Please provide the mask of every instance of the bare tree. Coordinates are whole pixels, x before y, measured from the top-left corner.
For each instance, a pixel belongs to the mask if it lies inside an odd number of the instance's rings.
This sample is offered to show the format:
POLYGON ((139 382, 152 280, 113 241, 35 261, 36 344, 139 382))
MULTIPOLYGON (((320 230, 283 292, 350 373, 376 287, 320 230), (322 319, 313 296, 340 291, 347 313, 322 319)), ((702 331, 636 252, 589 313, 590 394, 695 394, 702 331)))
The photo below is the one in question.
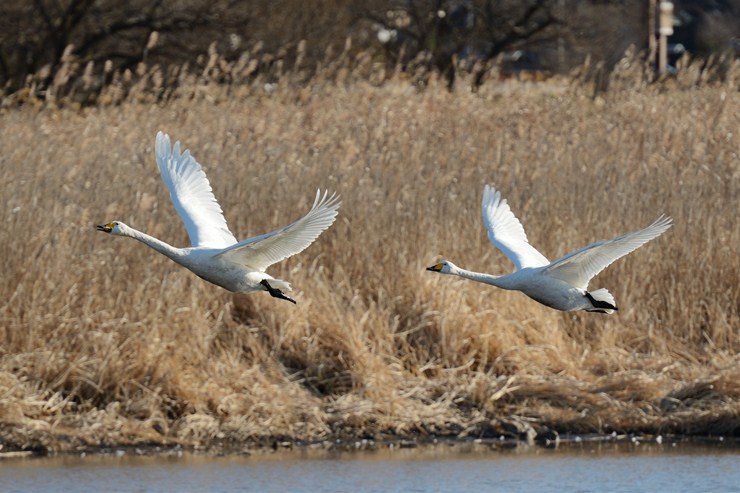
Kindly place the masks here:
POLYGON ((220 15, 228 4, 203 0, 135 0, 127 2, 110 0, 6 0, 0 7, 0 83, 11 91, 22 86, 28 75, 43 72, 47 78, 52 77, 66 52, 70 52, 83 63, 109 61, 117 68, 130 68, 146 58, 152 33, 156 31, 163 42, 158 55, 166 57, 178 50, 190 58, 195 50, 204 51, 211 39, 195 38, 191 33, 210 29, 215 32, 232 24, 242 27, 247 23, 242 19, 220 15))
POLYGON ((476 62, 492 59, 505 52, 519 49, 554 37, 556 33, 555 26, 559 23, 556 13, 556 0, 404 0, 399 2, 392 2, 386 9, 364 13, 363 18, 371 22, 379 40, 383 43, 391 63, 404 63, 424 57, 434 67, 445 75, 450 86, 454 83, 455 59, 470 67, 476 62))

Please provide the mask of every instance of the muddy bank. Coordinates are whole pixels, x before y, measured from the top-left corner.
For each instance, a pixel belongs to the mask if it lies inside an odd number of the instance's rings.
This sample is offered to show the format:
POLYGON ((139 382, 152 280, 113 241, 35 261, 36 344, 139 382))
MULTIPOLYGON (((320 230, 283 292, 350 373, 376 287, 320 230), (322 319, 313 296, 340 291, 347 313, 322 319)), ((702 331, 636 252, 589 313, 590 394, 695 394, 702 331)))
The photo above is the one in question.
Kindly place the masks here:
POLYGON ((727 421, 720 427, 715 424, 703 434, 677 434, 664 430, 600 433, 577 433, 526 423, 519 419, 504 421, 497 428, 489 427, 476 433, 456 434, 451 430, 444 434, 430 434, 414 433, 403 435, 389 433, 346 435, 313 440, 298 439, 281 436, 265 436, 243 441, 235 440, 227 436, 216 436, 209 440, 195 441, 162 436, 135 436, 111 435, 106 439, 95 441, 84 433, 30 430, 4 425, 0 426, 0 458, 34 457, 60 454, 173 455, 188 453, 219 455, 266 453, 291 450, 344 452, 386 449, 404 449, 435 446, 444 446, 456 451, 525 449, 529 447, 554 449, 592 444, 605 444, 674 446, 686 444, 695 444, 740 447, 740 437, 737 433, 738 427, 729 427, 727 421), (716 433, 720 430, 735 430, 729 434, 716 433))

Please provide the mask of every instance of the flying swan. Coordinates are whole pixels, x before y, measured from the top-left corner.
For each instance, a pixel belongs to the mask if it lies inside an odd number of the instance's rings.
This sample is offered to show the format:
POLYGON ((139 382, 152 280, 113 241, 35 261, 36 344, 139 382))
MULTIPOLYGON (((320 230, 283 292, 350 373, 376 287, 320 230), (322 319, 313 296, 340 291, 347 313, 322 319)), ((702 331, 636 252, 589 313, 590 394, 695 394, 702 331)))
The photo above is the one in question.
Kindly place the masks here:
POLYGON ((115 235, 131 237, 143 243, 188 269, 203 279, 233 292, 246 293, 265 290, 274 297, 296 303, 293 299, 284 294, 283 290, 291 290, 290 284, 283 280, 274 278, 264 271, 267 267, 302 251, 314 242, 335 220, 340 205, 339 197, 335 194, 317 192, 312 208, 305 216, 291 224, 275 231, 238 242, 228 227, 221 208, 216 200, 204 171, 188 150, 180 153, 180 141, 176 142, 173 149, 168 135, 158 132, 155 145, 156 160, 163 180, 168 187, 172 201, 186 228, 191 244, 189 248, 177 248, 117 221, 96 226, 97 230, 115 235))
POLYGON ((581 310, 611 314, 617 309, 613 296, 604 288, 588 291, 588 284, 591 279, 612 263, 662 234, 672 226, 672 218, 661 216, 649 226, 641 230, 623 235, 613 239, 594 243, 552 262, 530 245, 523 227, 499 192, 487 184, 483 192, 482 213, 490 241, 508 257, 517 270, 509 275, 498 276, 465 270, 446 260, 427 268, 427 270, 457 276, 509 290, 518 290, 535 300, 549 307, 564 311, 574 311, 581 310))

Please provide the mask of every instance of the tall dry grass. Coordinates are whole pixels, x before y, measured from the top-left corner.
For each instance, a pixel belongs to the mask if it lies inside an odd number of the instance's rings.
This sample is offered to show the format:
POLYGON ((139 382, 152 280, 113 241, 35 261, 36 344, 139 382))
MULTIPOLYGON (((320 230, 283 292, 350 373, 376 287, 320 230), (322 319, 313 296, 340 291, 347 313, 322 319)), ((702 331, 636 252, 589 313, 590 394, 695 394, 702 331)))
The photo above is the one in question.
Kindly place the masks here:
POLYGON ((237 97, 212 86, 202 88, 210 97, 179 98, 165 105, 132 102, 85 111, 26 108, 3 112, 0 138, 2 239, 0 249, 0 444, 56 449, 124 443, 251 444, 273 439, 310 440, 341 436, 496 435, 546 427, 578 433, 617 431, 737 434, 740 414, 739 178, 740 104, 734 86, 705 86, 691 90, 634 86, 593 99, 578 88, 559 82, 483 84, 475 95, 461 88, 451 94, 432 78, 422 92, 401 79, 382 84, 317 82, 295 90, 278 85, 270 94, 255 89, 237 97), (234 295, 203 281, 139 243, 96 233, 92 225, 117 218, 177 246, 188 240, 157 172, 153 156, 154 134, 161 129, 183 142, 204 165, 230 226, 239 238, 267 232, 306 212, 317 187, 339 192, 344 200, 338 221, 308 250, 270 270, 293 282, 297 307, 262 294, 234 295), (541 306, 522 295, 428 273, 423 268, 443 256, 469 268, 499 274, 512 270, 508 260, 488 244, 479 211, 483 183, 499 187, 527 229, 531 242, 552 258, 593 241, 641 228, 665 212, 676 220, 671 231, 609 268, 592 285, 609 288, 621 308, 617 315, 563 314, 541 306))

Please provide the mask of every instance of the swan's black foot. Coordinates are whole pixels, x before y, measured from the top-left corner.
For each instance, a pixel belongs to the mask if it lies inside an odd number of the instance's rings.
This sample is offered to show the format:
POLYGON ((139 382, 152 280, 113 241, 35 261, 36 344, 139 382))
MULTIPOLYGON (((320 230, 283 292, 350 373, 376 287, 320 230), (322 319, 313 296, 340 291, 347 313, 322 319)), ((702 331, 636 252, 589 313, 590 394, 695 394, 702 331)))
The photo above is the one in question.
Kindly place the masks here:
POLYGON ((592 296, 590 292, 586 292, 585 297, 590 301, 593 306, 593 309, 586 309, 586 311, 591 312, 604 313, 609 314, 613 311, 617 311, 619 309, 612 304, 606 301, 597 299, 592 296))
POLYGON ((296 301, 291 298, 287 296, 280 290, 269 285, 268 280, 263 280, 259 283, 264 286, 271 296, 281 299, 286 300, 296 305, 296 301))

